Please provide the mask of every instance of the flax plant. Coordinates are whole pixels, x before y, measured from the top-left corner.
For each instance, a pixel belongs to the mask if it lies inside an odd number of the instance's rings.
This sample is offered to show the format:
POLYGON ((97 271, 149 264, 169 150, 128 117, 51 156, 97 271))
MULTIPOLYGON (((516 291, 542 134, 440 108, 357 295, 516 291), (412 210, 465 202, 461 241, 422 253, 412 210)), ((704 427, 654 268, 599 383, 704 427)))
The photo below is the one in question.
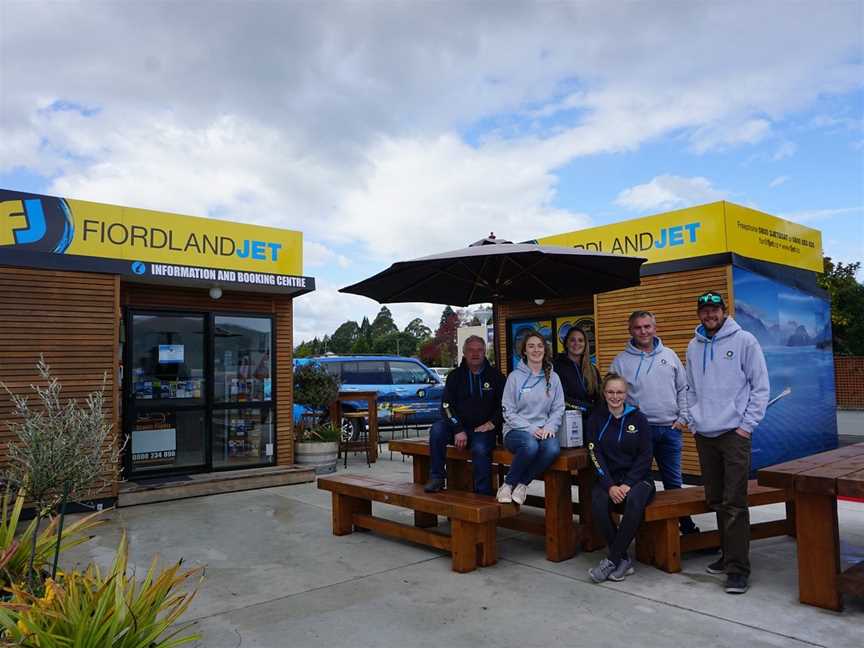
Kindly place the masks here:
MULTIPOLYGON (((24 494, 20 491, 11 504, 11 493, 4 493, 0 502, 0 591, 5 591, 14 584, 19 585, 29 578, 31 571, 29 567, 31 553, 30 548, 36 533, 37 519, 32 519, 21 532, 20 516, 25 502, 24 494)), ((88 540, 90 531, 102 523, 97 517, 100 513, 91 513, 66 526, 60 533, 62 542, 60 549, 64 551, 88 540)), ((58 533, 59 517, 52 517, 49 523, 36 537, 35 566, 38 571, 50 564, 52 550, 56 549, 56 537, 58 533)))
POLYGON ((102 388, 89 394, 82 407, 72 398, 64 404, 61 400, 61 383, 52 373, 41 355, 36 367, 43 385, 30 384, 39 401, 39 407, 31 407, 28 397, 14 394, 4 383, 0 383, 9 395, 18 418, 7 424, 18 439, 8 444, 7 481, 24 490, 36 508, 36 527, 31 539, 30 568, 31 585, 35 585, 34 567, 41 521, 57 509, 59 516, 52 573, 55 578, 67 503, 82 500, 95 488, 111 482, 114 478, 104 475, 104 466, 118 466, 120 449, 111 437, 111 424, 107 421, 104 410, 107 374, 103 376, 102 388))
POLYGON ((134 574, 128 574, 128 543, 124 532, 112 568, 105 574, 92 563, 83 574, 75 571, 63 575, 57 580, 47 579, 44 596, 37 596, 19 587, 12 586, 12 600, 0 605, 0 629, 7 645, 53 648, 70 647, 85 648, 170 648, 201 639, 196 635, 178 636, 190 629, 194 622, 179 626, 174 625, 188 608, 197 592, 197 586, 190 591, 180 592, 179 587, 203 573, 201 568, 182 571, 180 562, 160 572, 156 556, 140 584, 134 574))

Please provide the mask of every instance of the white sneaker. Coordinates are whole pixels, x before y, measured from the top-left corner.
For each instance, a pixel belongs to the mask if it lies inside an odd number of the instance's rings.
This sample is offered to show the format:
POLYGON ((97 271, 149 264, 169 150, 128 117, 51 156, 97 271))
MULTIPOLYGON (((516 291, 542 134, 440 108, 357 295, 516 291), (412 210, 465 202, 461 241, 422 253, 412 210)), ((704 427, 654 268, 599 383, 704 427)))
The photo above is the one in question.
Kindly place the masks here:
POLYGON ((524 504, 527 494, 528 485, 520 483, 513 488, 512 493, 512 501, 520 505, 524 504))
POLYGON ((505 482, 502 486, 498 489, 496 497, 497 501, 501 503, 512 503, 513 501, 512 494, 513 496, 513 490, 511 486, 505 482))

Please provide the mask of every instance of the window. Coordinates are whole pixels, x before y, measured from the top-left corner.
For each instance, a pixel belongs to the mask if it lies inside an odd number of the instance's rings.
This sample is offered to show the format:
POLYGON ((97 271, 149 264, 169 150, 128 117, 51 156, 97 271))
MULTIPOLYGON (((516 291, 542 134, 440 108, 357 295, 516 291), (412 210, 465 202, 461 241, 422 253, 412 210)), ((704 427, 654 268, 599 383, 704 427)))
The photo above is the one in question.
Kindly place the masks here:
POLYGON ((389 384, 389 377, 384 360, 380 361, 367 361, 345 362, 342 365, 342 383, 350 385, 378 385, 389 384))
POLYGON ((274 455, 273 432, 270 408, 244 408, 240 409, 221 409, 213 412, 213 453, 212 460, 214 468, 225 467, 235 467, 273 463, 274 455))
POLYGON ((257 402, 272 401, 271 357, 271 335, 272 321, 267 318, 222 316, 218 314, 215 318, 214 341, 214 398, 216 403, 233 403, 249 401, 257 402))
POLYGON ((412 362, 391 361, 389 364, 392 377, 392 384, 398 385, 425 384, 429 382, 429 375, 422 367, 412 362))

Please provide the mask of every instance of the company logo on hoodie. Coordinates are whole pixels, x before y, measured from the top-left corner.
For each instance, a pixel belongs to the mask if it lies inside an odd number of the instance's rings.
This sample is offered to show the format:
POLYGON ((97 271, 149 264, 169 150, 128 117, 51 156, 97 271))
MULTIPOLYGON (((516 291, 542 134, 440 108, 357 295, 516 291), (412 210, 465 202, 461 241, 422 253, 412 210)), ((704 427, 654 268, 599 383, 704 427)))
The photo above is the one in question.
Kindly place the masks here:
POLYGON ((636 427, 635 425, 631 424, 629 424, 626 429, 627 432, 630 433, 635 433, 637 428, 636 427))
POLYGON ((725 355, 727 359, 732 359, 734 356, 734 351, 732 350, 728 350, 725 355))

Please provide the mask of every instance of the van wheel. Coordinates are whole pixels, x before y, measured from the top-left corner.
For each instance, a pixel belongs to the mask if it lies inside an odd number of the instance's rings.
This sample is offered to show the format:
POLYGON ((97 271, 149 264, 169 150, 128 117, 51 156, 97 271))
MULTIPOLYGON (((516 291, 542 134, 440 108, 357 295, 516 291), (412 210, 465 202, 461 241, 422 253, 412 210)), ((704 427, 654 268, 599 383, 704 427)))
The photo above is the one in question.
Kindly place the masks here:
POLYGON ((341 436, 344 441, 359 441, 363 430, 364 422, 362 419, 354 418, 342 418, 341 425, 341 436))

